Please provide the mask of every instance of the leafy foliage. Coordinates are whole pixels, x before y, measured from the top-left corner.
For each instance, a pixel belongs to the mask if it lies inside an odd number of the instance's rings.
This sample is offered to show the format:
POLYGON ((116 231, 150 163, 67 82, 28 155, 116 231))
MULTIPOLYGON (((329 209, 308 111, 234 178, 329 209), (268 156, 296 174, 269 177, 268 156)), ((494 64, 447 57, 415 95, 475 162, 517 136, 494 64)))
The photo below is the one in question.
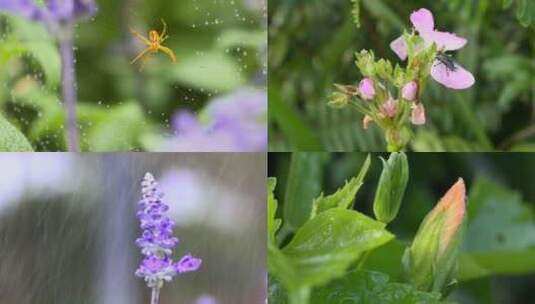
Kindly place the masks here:
MULTIPOLYGON (((357 249, 351 263, 338 265, 330 258, 344 252, 342 247, 325 239, 335 233, 338 240, 343 240, 335 223, 342 213, 344 227, 350 232, 354 231, 355 221, 378 223, 364 215, 373 211, 376 188, 368 177, 378 177, 384 169, 377 165, 367 165, 366 155, 359 153, 322 155, 323 177, 320 188, 334 194, 326 196, 321 195, 309 204, 314 204, 312 215, 301 228, 280 237, 282 230, 276 230, 284 216, 284 206, 274 211, 275 195, 270 195, 268 211, 272 220, 268 219, 268 235, 274 234, 268 243, 269 303, 389 303, 393 301, 403 303, 489 303, 505 296, 511 299, 510 303, 524 303, 526 295, 530 297, 529 280, 535 271, 534 252, 535 223, 532 204, 535 193, 529 179, 535 167, 535 158, 529 154, 469 154, 408 154, 411 178, 404 195, 403 205, 394 221, 389 224, 388 233, 395 233, 396 238, 364 252, 357 249), (406 270, 402 267, 406 250, 423 218, 454 180, 453 176, 465 176, 468 195, 464 234, 464 239, 459 238, 460 246, 455 245, 459 258, 448 263, 450 271, 436 269, 439 274, 448 277, 440 294, 423 292, 408 280, 406 270), (367 172, 365 182, 355 191, 363 172, 367 172), (321 203, 322 208, 316 207, 321 198, 333 199, 321 203), (332 256, 326 257, 327 248, 334 248, 332 256), (355 193, 358 193, 358 204, 352 204, 355 193), (359 177, 354 177, 354 172, 359 170, 359 177), (339 187, 346 178, 345 186, 339 187), (324 248, 318 252, 314 248, 324 248)), ((270 169, 278 176, 285 171, 279 160, 288 158, 278 153, 270 158, 270 169)), ((357 242, 351 239, 344 241, 349 246, 357 242)), ((349 252, 336 259, 349 258, 349 252)), ((422 251, 434 250, 432 244, 422 251)), ((269 189, 274 190, 272 178, 269 189)), ((283 198, 284 191, 277 194, 283 198)), ((281 204, 292 203, 284 200, 281 204)))
MULTIPOLYGON (((333 281, 327 285, 317 289, 313 292, 311 303, 316 304, 330 303, 335 304, 358 304, 373 303, 396 304, 432 304, 445 303, 440 300, 440 294, 432 293, 427 293, 415 290, 412 286, 405 284, 389 282, 388 276, 382 273, 377 272, 352 270, 348 272, 344 277, 333 281)), ((274 303, 287 303, 284 297, 284 291, 276 282, 270 286, 269 292, 270 296, 274 303)))
POLYGON ((11 124, 0 115, 0 150, 8 152, 28 152, 33 150, 30 144, 23 134, 11 124))
MULTIPOLYGON (((370 162, 368 157, 358 177, 346 184, 344 188, 338 191, 326 201, 322 196, 315 200, 314 216, 306 220, 303 225, 298 228, 288 244, 279 249, 275 242, 275 234, 281 220, 275 219, 277 206, 273 193, 275 183, 273 178, 268 181, 268 268, 271 274, 279 280, 289 293, 291 303, 307 303, 311 288, 325 284, 335 278, 343 276, 347 268, 365 252, 385 244, 393 238, 392 234, 385 230, 385 224, 374 220, 356 211, 347 209, 361 184, 370 162)), ((306 178, 306 173, 301 172, 300 178, 306 178)), ((294 203, 286 199, 285 204, 294 203)), ((311 214, 308 209, 304 214, 311 214)), ((311 199, 308 205, 314 204, 311 199)))

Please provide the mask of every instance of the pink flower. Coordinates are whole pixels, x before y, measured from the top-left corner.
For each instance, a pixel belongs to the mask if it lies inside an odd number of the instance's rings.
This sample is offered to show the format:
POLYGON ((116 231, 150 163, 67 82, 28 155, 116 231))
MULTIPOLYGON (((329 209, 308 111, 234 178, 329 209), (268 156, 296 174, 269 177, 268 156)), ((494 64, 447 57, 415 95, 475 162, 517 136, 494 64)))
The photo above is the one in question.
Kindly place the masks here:
MULTIPOLYGON (((424 45, 418 47, 426 48, 430 46, 434 43, 440 52, 433 64, 431 70, 431 75, 436 81, 449 88, 454 89, 465 89, 470 87, 476 82, 472 74, 450 59, 443 53, 446 51, 452 51, 461 49, 468 41, 464 38, 460 37, 453 33, 439 31, 435 30, 434 19, 432 13, 428 10, 423 8, 412 13, 410 19, 412 24, 424 41, 424 45)), ((395 53, 404 61, 407 57, 407 45, 402 36, 393 41, 390 46, 395 53)))
POLYGON ((402 89, 402 95, 403 99, 410 101, 414 101, 417 97, 418 91, 418 85, 415 80, 410 82, 404 85, 404 86, 402 89))
POLYGON ((398 104, 397 100, 395 100, 391 97, 389 97, 389 98, 381 107, 381 113, 386 117, 392 118, 396 116, 397 112, 397 108, 398 104))
POLYGON ((375 94, 374 81, 368 78, 363 78, 359 84, 359 92, 362 99, 366 100, 370 100, 374 98, 375 94))
POLYGON ((415 125, 424 125, 426 122, 426 118, 425 109, 422 103, 416 103, 418 104, 413 104, 411 108, 412 108, 411 117, 411 122, 415 125))

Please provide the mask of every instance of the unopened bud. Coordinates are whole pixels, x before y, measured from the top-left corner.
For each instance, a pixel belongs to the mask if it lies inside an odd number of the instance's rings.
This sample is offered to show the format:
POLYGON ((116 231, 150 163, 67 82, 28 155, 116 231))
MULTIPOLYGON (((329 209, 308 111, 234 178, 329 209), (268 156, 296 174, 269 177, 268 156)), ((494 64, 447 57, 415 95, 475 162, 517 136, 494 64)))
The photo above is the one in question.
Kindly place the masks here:
POLYGON ((348 104, 349 100, 350 97, 346 94, 341 92, 333 92, 331 96, 329 102, 328 100, 328 105, 334 108, 342 108, 346 106, 348 104))
POLYGON ((403 259, 403 266, 408 278, 414 286, 421 290, 428 291, 440 292, 453 281, 454 270, 457 262, 458 250, 462 237, 463 224, 465 216, 466 191, 463 179, 459 179, 447 192, 441 199, 437 205, 432 209, 424 219, 420 226, 412 244, 405 252, 403 259))
POLYGON ((422 103, 412 104, 411 119, 412 124, 417 125, 424 125, 426 122, 426 118, 425 109, 422 103))
POLYGON ((368 116, 370 115, 365 115, 362 122, 363 126, 364 129, 368 129, 370 125, 373 121, 372 117, 368 116))
POLYGON ((408 180, 409 174, 408 162, 405 153, 401 152, 395 152, 390 154, 388 161, 381 159, 383 162, 383 167, 376 193, 373 207, 376 218, 383 223, 389 223, 396 217, 401 205, 408 180))
POLYGON ((385 103, 381 105, 381 113, 386 117, 392 118, 396 116, 397 112, 398 104, 397 100, 395 100, 391 97, 389 97, 389 98, 385 103))
POLYGON ((359 92, 362 99, 366 100, 370 100, 374 98, 375 94, 375 89, 373 80, 372 80, 368 78, 365 78, 360 81, 359 86, 359 92))
POLYGON ((415 82, 417 81, 411 81, 403 86, 402 91, 402 98, 409 101, 413 101, 416 100, 418 93, 418 84, 415 82))

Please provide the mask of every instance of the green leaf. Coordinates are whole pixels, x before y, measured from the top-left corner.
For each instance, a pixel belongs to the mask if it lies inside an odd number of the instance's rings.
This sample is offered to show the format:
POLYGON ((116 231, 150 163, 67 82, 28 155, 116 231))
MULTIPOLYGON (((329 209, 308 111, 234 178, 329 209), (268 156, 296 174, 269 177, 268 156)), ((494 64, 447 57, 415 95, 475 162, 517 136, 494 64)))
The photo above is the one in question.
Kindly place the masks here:
POLYGON ((251 47, 257 49, 259 49, 266 45, 267 37, 267 32, 264 30, 255 30, 233 29, 229 29, 222 32, 220 36, 217 40, 217 45, 219 49, 226 50, 232 47, 251 47))
POLYGON ((0 115, 0 152, 29 152, 33 151, 32 147, 24 135, 16 128, 4 118, 0 115))
POLYGON ((533 209, 527 204, 523 202, 519 193, 508 189, 500 185, 485 179, 478 179, 472 187, 472 191, 469 197, 468 212, 469 216, 469 220, 464 243, 464 250, 471 252, 477 252, 499 250, 517 250, 535 246, 535 225, 533 209))
POLYGON ((322 176, 322 168, 324 161, 326 155, 321 153, 294 152, 291 156, 291 161, 288 176, 283 208, 284 230, 291 232, 302 226, 311 216, 312 205, 314 198, 321 192, 322 176))
POLYGON ((339 208, 346 209, 351 207, 356 195, 363 183, 363 180, 369 168, 371 161, 370 155, 368 155, 358 175, 345 184, 342 188, 338 189, 334 194, 324 197, 322 193, 318 198, 314 200, 313 207, 312 216, 315 216, 320 213, 332 208, 339 208))
POLYGON ((385 225, 366 216, 356 211, 340 209, 330 209, 320 214, 306 223, 298 230, 290 243, 282 251, 293 264, 298 273, 299 282, 295 282, 294 287, 316 286, 326 283, 335 278, 342 276, 349 265, 359 258, 362 253, 380 246, 391 240, 394 236, 384 229, 385 225))
POLYGON ((20 42, 20 46, 24 51, 23 53, 27 54, 35 58, 40 65, 46 77, 47 83, 48 86, 53 87, 58 86, 60 79, 60 69, 61 65, 59 52, 54 37, 39 23, 33 22, 18 16, 9 15, 7 16, 9 24, 11 24, 13 29, 11 36, 18 40, 20 42))
POLYGON ((128 151, 133 149, 137 146, 139 137, 145 127, 143 113, 139 104, 131 102, 114 108, 108 111, 103 117, 90 131, 88 135, 88 146, 91 151, 128 151))
POLYGON ((468 202, 468 210, 469 220, 465 234, 464 251, 461 256, 461 264, 459 268, 459 277, 461 281, 499 274, 523 274, 535 271, 535 259, 531 258, 535 255, 535 224, 533 210, 529 204, 523 202, 519 194, 487 179, 481 178, 474 183, 468 202))
POLYGON ((393 304, 428 304, 441 303, 439 293, 428 293, 419 291, 410 285, 390 282, 388 276, 382 273, 365 271, 351 271, 342 278, 332 282, 326 286, 315 290, 312 296, 311 304, 322 304, 326 303, 333 304, 366 304, 370 303, 393 304))
POLYGON ((188 56, 184 58, 180 58, 180 62, 175 65, 170 65, 168 72, 171 79, 178 81, 186 85, 192 86, 201 89, 213 91, 230 91, 242 85, 245 81, 238 65, 231 57, 218 51, 203 52, 202 55, 194 54, 188 56))
POLYGON ((503 250, 487 252, 470 252, 461 254, 460 259, 459 271, 458 276, 459 280, 470 280, 493 275, 518 275, 529 274, 535 272, 535 249, 531 248, 530 249, 516 250, 503 250))
POLYGON ((268 219, 267 217, 268 225, 268 233, 269 241, 274 243, 276 230, 277 231, 281 223, 281 219, 276 219, 277 201, 274 196, 274 192, 276 185, 276 178, 268 178, 267 191, 268 191, 267 198, 268 204, 267 211, 268 219))
POLYGON ((278 87, 272 87, 270 84, 269 89, 269 102, 268 113, 269 119, 273 119, 278 126, 287 138, 294 150, 303 151, 313 151, 322 150, 316 134, 312 132, 311 128, 303 121, 301 116, 289 105, 282 98, 278 87))
MULTIPOLYGON (((343 277, 334 281, 323 287, 315 289, 312 294, 310 304, 374 304, 378 303, 383 304, 426 304, 445 303, 440 301, 440 294, 436 293, 428 293, 419 291, 410 285, 398 283, 390 282, 388 275, 378 272, 353 270, 349 272, 343 277)), ((287 304, 286 293, 277 280, 270 280, 268 292, 269 303, 278 304, 287 304)))

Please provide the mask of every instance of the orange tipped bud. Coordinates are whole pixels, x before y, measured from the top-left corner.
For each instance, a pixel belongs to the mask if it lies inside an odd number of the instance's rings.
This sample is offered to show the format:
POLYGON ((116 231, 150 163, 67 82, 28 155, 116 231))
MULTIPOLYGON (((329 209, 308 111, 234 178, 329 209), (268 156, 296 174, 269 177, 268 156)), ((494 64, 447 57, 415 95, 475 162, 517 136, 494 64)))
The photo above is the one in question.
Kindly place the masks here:
POLYGON ((410 281, 421 290, 439 292, 451 282, 456 265, 458 249, 462 236, 462 231, 466 209, 466 191, 464 181, 460 178, 446 193, 440 200, 436 206, 430 211, 421 224, 412 244, 406 251, 403 262, 405 271, 410 281))

